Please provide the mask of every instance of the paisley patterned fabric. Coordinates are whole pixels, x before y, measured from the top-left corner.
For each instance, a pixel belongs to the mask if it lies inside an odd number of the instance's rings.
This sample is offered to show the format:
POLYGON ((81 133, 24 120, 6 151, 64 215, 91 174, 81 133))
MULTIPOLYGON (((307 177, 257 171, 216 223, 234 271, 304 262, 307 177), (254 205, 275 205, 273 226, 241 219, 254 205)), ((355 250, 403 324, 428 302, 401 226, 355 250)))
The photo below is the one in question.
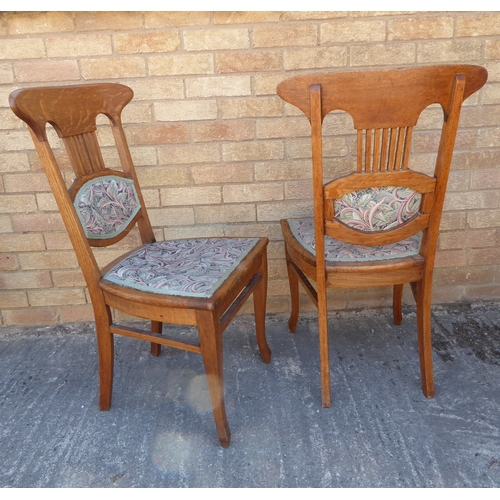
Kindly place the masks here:
MULTIPOLYGON (((418 254, 422 235, 423 234, 419 233, 404 240, 389 245, 379 246, 363 246, 355 245, 326 236, 325 239, 325 257, 327 261, 334 262, 349 262, 372 261, 406 257, 418 254)), ((315 255, 315 245, 314 222, 313 218, 306 219, 289 219, 288 222, 290 228, 296 239, 310 252, 315 255)))
POLYGON ((129 223, 135 216, 140 209, 140 203, 132 180, 116 176, 102 176, 86 182, 79 190, 74 201, 74 205, 84 229, 86 236, 92 239, 104 239, 114 237, 126 228, 129 223))
POLYGON ((334 202, 335 218, 354 229, 369 232, 390 229, 405 222, 418 213, 422 195, 410 188, 391 186, 376 188, 370 188, 345 194, 334 202))
POLYGON ((120 285, 152 293, 192 297, 209 298, 258 242, 259 238, 206 238, 204 239, 189 239, 161 242, 145 245, 125 259, 105 274, 104 279, 120 285))

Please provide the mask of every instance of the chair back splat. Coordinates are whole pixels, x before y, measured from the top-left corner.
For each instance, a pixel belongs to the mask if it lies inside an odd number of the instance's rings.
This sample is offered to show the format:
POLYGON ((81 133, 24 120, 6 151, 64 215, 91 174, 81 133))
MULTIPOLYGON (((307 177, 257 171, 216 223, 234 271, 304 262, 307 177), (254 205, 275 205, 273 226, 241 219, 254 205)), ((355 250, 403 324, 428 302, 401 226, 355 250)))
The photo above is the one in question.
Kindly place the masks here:
POLYGON ((121 119, 122 110, 133 99, 133 91, 129 87, 113 83, 21 89, 13 92, 9 100, 13 112, 26 123, 46 174, 87 284, 93 307, 97 332, 100 381, 99 409, 110 409, 113 377, 113 335, 123 335, 150 342, 152 355, 159 356, 161 345, 199 353, 203 356, 218 437, 221 445, 227 447, 230 441, 230 432, 225 411, 222 361, 222 333, 249 297, 253 295, 258 348, 265 363, 269 363, 271 355, 265 336, 265 316, 267 292, 267 238, 198 238, 156 242, 128 146, 121 119), (98 265, 91 247, 105 247, 121 241, 134 227, 138 228, 142 246, 118 258, 101 270, 98 265), (107 168, 98 142, 96 117, 104 114, 109 120, 121 169, 107 168), (55 154, 47 138, 46 125, 51 124, 62 141, 75 175, 74 183, 68 189, 55 154), (200 343, 191 343, 163 334, 163 323, 197 326, 200 343), (113 321, 112 308, 151 321, 150 331, 118 324, 113 321))
POLYGON ((383 286, 393 286, 394 322, 399 325, 402 319, 402 300, 403 284, 409 283, 416 301, 420 361, 423 393, 428 397, 434 396, 432 365, 430 317, 433 269, 440 222, 462 102, 483 86, 487 79, 487 71, 482 67, 470 65, 444 65, 425 67, 376 71, 302 75, 286 80, 277 86, 277 93, 282 99, 298 107, 309 119, 311 126, 314 210, 314 218, 282 220, 292 305, 289 323, 290 331, 295 331, 299 310, 299 282, 303 285, 318 309, 323 407, 330 406, 330 386, 326 289, 383 286), (323 175, 322 129, 325 116, 333 111, 344 111, 351 116, 357 138, 356 171, 325 183, 323 175), (433 176, 410 169, 410 156, 414 128, 423 110, 434 103, 441 106, 443 113, 443 121, 433 176), (316 289, 310 284, 310 279, 317 281, 316 289))

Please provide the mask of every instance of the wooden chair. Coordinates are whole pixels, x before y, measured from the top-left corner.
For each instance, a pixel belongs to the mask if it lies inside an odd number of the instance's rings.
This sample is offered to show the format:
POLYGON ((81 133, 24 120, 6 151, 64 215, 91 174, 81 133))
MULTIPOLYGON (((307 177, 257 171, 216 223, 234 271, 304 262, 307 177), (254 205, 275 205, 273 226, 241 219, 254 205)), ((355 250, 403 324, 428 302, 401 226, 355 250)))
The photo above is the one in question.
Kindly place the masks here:
POLYGON ((257 340, 264 363, 269 363, 271 355, 265 336, 265 318, 267 287, 267 238, 206 238, 156 242, 121 123, 121 112, 134 96, 131 89, 121 84, 93 84, 85 85, 21 89, 10 94, 10 105, 15 114, 27 124, 71 240, 87 284, 95 316, 98 350, 100 382, 99 409, 108 410, 111 404, 113 369, 113 336, 117 334, 151 342, 151 354, 159 356, 161 344, 202 354, 206 371, 218 437, 222 447, 228 447, 230 440, 230 432, 226 416, 224 400, 222 333, 247 299, 253 293, 257 340), (101 270, 98 266, 91 247, 105 247, 122 240, 136 224, 143 246, 117 259, 101 270), (108 116, 123 171, 106 168, 96 135, 96 117, 99 113, 108 116), (46 134, 46 123, 53 125, 64 144, 76 177, 72 187, 68 190, 46 134), (162 334, 162 323, 198 326, 199 343, 186 343, 162 334), (113 321, 111 308, 151 321, 151 332, 117 324, 113 321))
POLYGON ((401 323, 403 285, 409 282, 416 302, 419 352, 423 393, 428 397, 434 397, 431 343, 431 298, 433 269, 441 215, 462 102, 483 86, 487 79, 487 70, 476 65, 445 65, 441 66, 375 71, 304 75, 286 80, 277 86, 278 96, 302 110, 311 123, 314 209, 314 218, 282 220, 291 298, 290 331, 295 332, 299 311, 299 281, 318 308, 322 401, 324 408, 331 404, 328 339, 327 288, 355 288, 393 285, 394 320, 397 325, 401 323), (351 115, 357 135, 357 172, 324 183, 322 161, 322 126, 324 117, 333 110, 342 110, 351 115), (409 159, 413 129, 423 109, 436 103, 442 107, 444 117, 433 177, 409 169, 409 159), (316 288, 311 285, 310 279, 316 281, 316 288))

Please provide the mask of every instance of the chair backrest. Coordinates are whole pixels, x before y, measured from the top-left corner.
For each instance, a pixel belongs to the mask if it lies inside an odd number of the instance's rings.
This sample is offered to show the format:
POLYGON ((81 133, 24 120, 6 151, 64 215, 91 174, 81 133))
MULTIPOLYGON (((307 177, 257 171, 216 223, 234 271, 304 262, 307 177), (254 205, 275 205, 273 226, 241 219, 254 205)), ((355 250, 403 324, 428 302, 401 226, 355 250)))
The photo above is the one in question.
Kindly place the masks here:
POLYGON ((133 91, 127 86, 109 83, 83 85, 21 89, 11 93, 9 100, 13 112, 27 124, 39 156, 91 293, 100 278, 101 274, 90 247, 108 246, 121 240, 137 223, 143 243, 154 242, 154 236, 146 210, 121 122, 121 111, 133 98, 133 91), (102 114, 109 118, 122 171, 106 168, 97 138, 96 117, 102 114), (68 190, 62 173, 47 137, 47 123, 52 125, 62 140, 75 174, 74 184, 68 190))
POLYGON ((444 198, 462 103, 468 97, 482 87, 487 79, 487 71, 482 67, 471 65, 445 65, 426 67, 377 71, 303 75, 286 80, 276 87, 281 98, 301 109, 311 122, 314 205, 317 254, 321 255, 323 236, 327 235, 353 244, 372 246, 394 243, 423 231, 420 255, 428 258, 435 250, 444 198), (344 111, 351 115, 357 134, 357 171, 324 184, 322 161, 322 127, 324 116, 335 110, 344 111), (411 170, 409 164, 413 128, 423 110, 433 104, 440 104, 444 116, 434 175, 430 176, 411 170))

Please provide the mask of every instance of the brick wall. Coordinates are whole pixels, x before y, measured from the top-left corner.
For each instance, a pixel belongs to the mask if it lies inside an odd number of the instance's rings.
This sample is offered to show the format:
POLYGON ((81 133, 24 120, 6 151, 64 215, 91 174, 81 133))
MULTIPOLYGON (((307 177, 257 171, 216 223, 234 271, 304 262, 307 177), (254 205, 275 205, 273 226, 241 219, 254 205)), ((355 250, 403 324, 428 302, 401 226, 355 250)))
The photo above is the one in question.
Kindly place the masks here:
MULTIPOLYGON (((369 69, 458 62, 480 64, 489 70, 489 83, 465 103, 446 200, 435 275, 434 303, 487 300, 500 297, 500 168, 500 13, 298 12, 96 12, 4 12, 0 14, 0 300, 2 326, 92 320, 91 304, 75 258, 27 130, 7 106, 11 90, 35 85, 111 81, 129 84, 136 96, 124 113, 126 132, 158 239, 204 235, 264 235, 269 237, 269 312, 288 312, 288 290, 279 218, 312 214, 309 125, 297 109, 282 102, 275 93, 276 84, 288 77, 307 72, 369 69)), ((340 118, 326 123, 325 151, 327 171, 344 173, 352 166, 354 136, 346 131, 350 121, 340 118)), ((415 137, 414 165, 428 172, 432 165, 437 115, 431 108, 423 117, 415 137)), ((390 304, 391 290, 383 288, 363 291, 342 291, 331 294, 332 308, 376 307, 390 304)), ((134 232, 116 248, 97 252, 102 265, 139 240, 134 232)), ((99 136, 108 166, 117 166, 117 158, 109 148, 111 135, 103 129, 99 136)), ((68 164, 63 164, 69 182, 71 178, 68 164)), ((313 309, 308 300, 304 300, 304 308, 313 309)), ((412 303, 407 289, 404 301, 412 303)))

